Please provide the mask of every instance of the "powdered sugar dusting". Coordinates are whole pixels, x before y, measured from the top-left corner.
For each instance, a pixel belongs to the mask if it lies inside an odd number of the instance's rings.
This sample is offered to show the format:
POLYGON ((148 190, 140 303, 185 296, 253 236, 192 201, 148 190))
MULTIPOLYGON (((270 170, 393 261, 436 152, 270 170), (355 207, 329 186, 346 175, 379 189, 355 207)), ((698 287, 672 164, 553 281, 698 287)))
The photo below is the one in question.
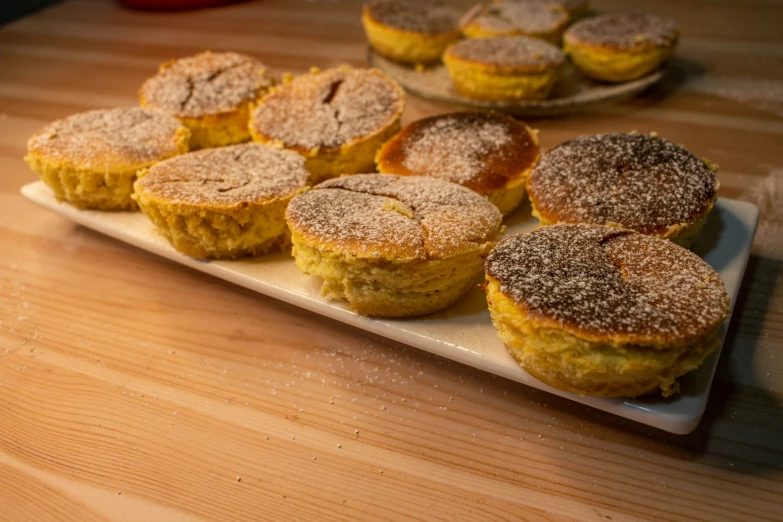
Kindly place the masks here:
POLYGON ((235 110, 243 103, 256 100, 272 85, 273 81, 267 69, 255 58, 242 54, 230 52, 222 53, 214 53, 207 51, 193 56, 179 59, 163 65, 157 74, 145 82, 139 93, 145 107, 156 109, 180 117, 200 117, 235 110))
POLYGON ((543 228, 531 233, 513 236, 501 241, 486 260, 486 273, 499 281, 501 291, 533 316, 553 320, 563 326, 593 333, 665 337, 672 341, 693 339, 704 335, 719 325, 729 314, 729 300, 718 274, 696 255, 667 241, 629 231, 600 226, 580 225, 557 225, 543 228))
POLYGON ((657 46, 669 45, 675 42, 678 36, 678 31, 673 21, 667 18, 644 13, 612 13, 584 19, 576 23, 565 32, 564 37, 565 41, 578 42, 594 45, 617 47, 623 49, 652 45, 657 46))
POLYGON ((527 126, 503 114, 482 112, 461 112, 427 118, 411 123, 383 147, 379 155, 378 166, 381 172, 396 174, 432 176, 463 185, 480 193, 485 194, 502 187, 511 179, 516 179, 531 167, 538 155, 538 147, 527 126))
POLYGON ((181 123, 175 118, 158 112, 135 108, 102 109, 79 113, 51 123, 32 136, 28 142, 28 149, 31 153, 40 154, 50 160, 63 161, 89 168, 99 169, 117 166, 140 168, 180 153, 177 134, 183 130, 181 123))
POLYGON ((507 33, 521 33, 527 35, 537 35, 551 32, 567 22, 568 18, 567 11, 557 2, 542 0, 507 0, 487 5, 478 17, 469 22, 481 29, 494 32, 507 33))
POLYGON ((251 124, 257 132, 273 140, 280 140, 287 147, 309 150, 317 147, 336 148, 359 138, 369 136, 392 124, 401 114, 404 108, 404 94, 400 86, 376 69, 353 69, 349 67, 341 67, 318 73, 303 75, 282 86, 263 100, 253 113, 251 124))
POLYGON ((144 192, 165 199, 168 203, 208 206, 243 205, 268 201, 278 198, 289 197, 306 186, 308 176, 304 158, 292 151, 280 150, 259 143, 248 143, 232 146, 200 150, 155 165, 136 182, 135 191, 144 192))
POLYGON ((565 56, 557 47, 538 39, 522 36, 509 36, 493 38, 467 39, 452 46, 447 52, 456 57, 465 60, 502 67, 509 67, 539 70, 559 66, 564 62, 565 56))
POLYGON ((367 3, 367 8, 371 17, 380 23, 403 30, 428 34, 438 34, 456 31, 459 17, 459 12, 445 2, 437 0, 374 0, 367 3))
POLYGON ((366 257, 380 256, 415 259, 444 258, 475 248, 479 248, 496 237, 500 227, 501 217, 497 208, 482 197, 466 188, 439 179, 414 176, 402 177, 380 174, 369 174, 342 177, 324 182, 311 191, 294 198, 287 211, 287 219, 292 231, 305 235, 320 243, 347 250, 366 257))
POLYGON ((605 134, 581 137, 559 145, 543 156, 531 173, 528 182, 528 191, 537 211, 551 220, 570 223, 617 224, 645 233, 660 233, 674 225, 691 222, 704 212, 717 196, 718 182, 716 175, 702 160, 675 143, 655 136, 636 134, 605 134))

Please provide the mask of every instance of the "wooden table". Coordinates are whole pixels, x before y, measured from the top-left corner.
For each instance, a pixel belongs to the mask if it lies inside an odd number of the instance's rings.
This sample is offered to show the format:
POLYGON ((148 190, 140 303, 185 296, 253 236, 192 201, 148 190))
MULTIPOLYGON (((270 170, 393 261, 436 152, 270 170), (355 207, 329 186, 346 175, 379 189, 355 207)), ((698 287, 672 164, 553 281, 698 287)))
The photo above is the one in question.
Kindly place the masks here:
MULTIPOLYGON (((207 277, 76 226, 21 200, 18 189, 36 178, 22 161, 27 137, 50 120, 92 108, 135 104, 135 90, 160 62, 207 48, 243 51, 258 56, 280 73, 343 63, 363 64, 366 50, 356 3, 329 1, 261 1, 206 11, 175 14, 147 14, 124 10, 107 1, 74 0, 0 29, 0 520, 61 518, 73 520, 312 519, 739 520, 783 520, 783 174, 783 6, 763 0, 745 2, 678 0, 641 2, 639 8, 673 16, 683 29, 681 72, 639 99, 566 118, 534 121, 546 148, 585 132, 655 130, 721 165, 721 195, 753 202, 761 208, 761 223, 705 418, 693 435, 677 436, 656 431, 368 334, 207 277)), ((450 108, 411 97, 405 121, 450 108)), ((625 1, 594 2, 607 9, 623 9, 625 1)))

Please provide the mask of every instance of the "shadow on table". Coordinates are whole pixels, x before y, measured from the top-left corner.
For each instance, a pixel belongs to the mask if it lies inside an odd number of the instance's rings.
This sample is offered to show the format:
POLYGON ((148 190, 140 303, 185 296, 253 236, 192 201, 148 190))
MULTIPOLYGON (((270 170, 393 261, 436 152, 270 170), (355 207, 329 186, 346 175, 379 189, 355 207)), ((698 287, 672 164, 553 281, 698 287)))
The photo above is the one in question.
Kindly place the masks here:
POLYGON ((665 444, 664 450, 673 451, 679 458, 708 459, 709 464, 746 475, 763 475, 776 473, 783 469, 783 405, 778 397, 766 390, 763 382, 748 382, 748 375, 743 375, 744 384, 740 386, 733 384, 737 369, 732 364, 740 355, 745 367, 750 367, 762 340, 761 326, 769 310, 775 286, 767 282, 776 281, 783 272, 783 261, 751 255, 735 307, 732 324, 729 329, 704 416, 695 431, 687 435, 675 435, 600 412, 590 415, 591 420, 599 424, 608 424, 621 431, 665 444), (742 345, 738 344, 738 328, 741 320, 744 324, 742 345))

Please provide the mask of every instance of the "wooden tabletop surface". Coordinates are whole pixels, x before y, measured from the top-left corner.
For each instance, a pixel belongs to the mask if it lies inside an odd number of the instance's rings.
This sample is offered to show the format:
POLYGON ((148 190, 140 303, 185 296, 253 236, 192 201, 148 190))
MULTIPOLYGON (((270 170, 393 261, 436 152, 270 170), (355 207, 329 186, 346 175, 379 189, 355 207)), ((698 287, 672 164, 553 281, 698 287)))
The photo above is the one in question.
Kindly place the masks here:
MULTIPOLYGON (((656 131, 720 165, 721 195, 754 203, 761 208, 761 222, 705 417, 694 434, 678 436, 647 428, 369 334, 208 277, 77 226, 22 200, 18 188, 37 178, 22 161, 27 137, 50 120, 91 108, 134 105, 136 89, 161 61, 207 48, 254 53, 278 73, 346 63, 363 65, 366 51, 357 2, 321 0, 258 1, 207 11, 172 14, 147 14, 125 10, 108 1, 73 0, 0 29, 0 520, 141 520, 499 519, 548 520, 783 520, 783 82, 783 4, 771 1, 677 0, 636 2, 637 8, 674 17, 684 33, 676 68, 662 85, 632 101, 558 119, 532 120, 546 148, 581 134, 609 131, 656 131)), ((410 96, 405 121, 451 109, 410 96)), ((624 0, 594 2, 601 9, 623 9, 624 0)))

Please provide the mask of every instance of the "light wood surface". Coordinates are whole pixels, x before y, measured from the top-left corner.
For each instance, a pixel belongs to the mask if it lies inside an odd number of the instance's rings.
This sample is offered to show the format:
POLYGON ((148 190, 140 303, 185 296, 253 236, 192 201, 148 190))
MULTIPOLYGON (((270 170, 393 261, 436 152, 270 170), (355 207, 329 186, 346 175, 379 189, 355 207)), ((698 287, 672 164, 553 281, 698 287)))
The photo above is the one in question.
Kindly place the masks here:
MULTIPOLYGON (((513 520, 783 520, 783 148, 783 4, 774 1, 676 0, 635 2, 636 8, 673 16, 683 30, 679 67, 665 84, 632 101, 565 118, 535 121, 545 148, 585 132, 655 130, 721 165, 722 195, 752 202, 761 207, 761 223, 705 419, 693 434, 682 437, 659 432, 385 340, 199 274, 81 228, 21 200, 19 187, 36 179, 21 160, 28 136, 52 119, 92 108, 134 104, 136 89, 162 60, 208 48, 251 52, 280 72, 364 61, 366 50, 355 1, 260 1, 205 11, 174 14, 146 14, 125 10, 108 1, 76 0, 45 10, 0 30, 0 520, 313 520, 330 519, 513 520)), ((411 97, 406 121, 450 109, 411 97)), ((626 2, 595 2, 601 9, 623 9, 626 2)))

